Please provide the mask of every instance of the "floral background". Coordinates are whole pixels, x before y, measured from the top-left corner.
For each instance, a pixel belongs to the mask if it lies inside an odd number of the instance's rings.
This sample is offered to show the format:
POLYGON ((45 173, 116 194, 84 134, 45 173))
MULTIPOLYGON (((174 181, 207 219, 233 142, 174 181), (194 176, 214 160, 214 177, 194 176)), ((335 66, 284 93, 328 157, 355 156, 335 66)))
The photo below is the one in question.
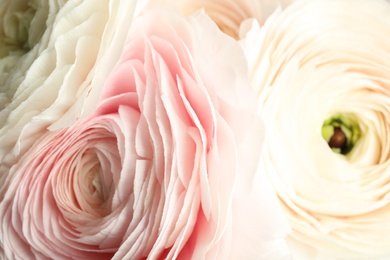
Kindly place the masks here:
POLYGON ((384 0, 75 0, 2 0, 0 4, 0 259, 388 259, 390 255, 390 172, 389 168, 390 76, 390 3, 384 0))

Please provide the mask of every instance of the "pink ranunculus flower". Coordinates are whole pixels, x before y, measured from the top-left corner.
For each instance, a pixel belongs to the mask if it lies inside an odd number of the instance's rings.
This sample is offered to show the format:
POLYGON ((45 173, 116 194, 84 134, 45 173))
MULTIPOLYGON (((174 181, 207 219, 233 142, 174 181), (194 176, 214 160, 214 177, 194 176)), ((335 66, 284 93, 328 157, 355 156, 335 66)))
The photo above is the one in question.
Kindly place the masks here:
POLYGON ((159 10, 145 12, 133 25, 119 60, 102 88, 93 88, 87 95, 83 111, 90 110, 94 100, 99 104, 89 116, 84 114, 73 124, 62 118, 56 126, 69 126, 46 133, 32 147, 11 169, 12 180, 0 205, 0 241, 8 258, 66 259, 70 258, 85 259, 252 259, 268 257, 283 257, 287 255, 284 239, 288 228, 265 178, 256 171, 262 139, 262 128, 256 113, 256 100, 247 78, 246 60, 238 43, 218 30, 214 23, 201 13, 186 18, 173 12, 159 10))

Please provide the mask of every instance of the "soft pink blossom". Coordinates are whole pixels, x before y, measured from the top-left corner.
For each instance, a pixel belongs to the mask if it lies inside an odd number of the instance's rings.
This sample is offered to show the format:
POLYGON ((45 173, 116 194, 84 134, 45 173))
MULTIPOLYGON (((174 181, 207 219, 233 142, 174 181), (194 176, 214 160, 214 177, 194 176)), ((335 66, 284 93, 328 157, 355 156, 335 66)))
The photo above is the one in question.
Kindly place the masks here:
MULTIPOLYGON (((262 129, 256 113, 256 100, 247 78, 246 61, 238 43, 225 35, 202 13, 185 18, 174 13, 159 10, 146 13, 137 20, 130 32, 121 57, 102 88, 92 88, 85 100, 85 110, 91 109, 94 100, 98 105, 91 115, 80 118, 68 127, 49 132, 36 141, 33 146, 11 170, 10 185, 0 206, 1 235, 0 241, 8 258, 24 258, 56 259, 67 258, 90 259, 162 259, 251 259, 269 256, 280 257, 287 255, 283 238, 288 230, 274 197, 267 185, 266 179, 256 171, 262 139, 262 129)), ((63 118, 57 125, 67 125, 63 118)))

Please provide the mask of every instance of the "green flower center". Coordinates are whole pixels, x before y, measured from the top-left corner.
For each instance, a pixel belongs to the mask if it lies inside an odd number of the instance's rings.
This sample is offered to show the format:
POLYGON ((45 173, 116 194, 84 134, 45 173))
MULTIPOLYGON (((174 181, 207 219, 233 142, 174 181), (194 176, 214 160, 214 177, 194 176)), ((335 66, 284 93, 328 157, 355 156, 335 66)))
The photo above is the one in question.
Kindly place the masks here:
POLYGON ((322 127, 322 136, 327 142, 329 146, 334 152, 346 155, 351 151, 361 136, 361 130, 355 116, 351 114, 338 114, 333 116, 325 121, 322 127))
POLYGON ((0 32, 0 58, 4 58, 14 51, 21 51, 26 52, 30 50, 32 46, 29 42, 29 34, 31 22, 35 15, 36 11, 36 7, 34 7, 34 1, 16 1, 19 2, 14 4, 10 0, 7 8, 1 12, 2 17, 0 23, 1 27, 0 32))

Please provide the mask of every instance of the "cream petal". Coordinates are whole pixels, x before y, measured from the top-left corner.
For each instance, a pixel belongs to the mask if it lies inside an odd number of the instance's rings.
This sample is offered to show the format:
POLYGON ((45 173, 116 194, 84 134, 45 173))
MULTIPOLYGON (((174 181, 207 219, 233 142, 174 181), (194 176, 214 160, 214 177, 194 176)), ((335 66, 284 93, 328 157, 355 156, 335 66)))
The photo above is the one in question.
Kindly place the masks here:
POLYGON ((167 4, 178 8, 184 15, 189 15, 203 9, 218 26, 221 31, 230 36, 236 39, 240 38, 240 27, 245 20, 252 18, 256 19, 259 23, 263 24, 266 20, 278 6, 286 6, 292 1, 288 0, 278 0, 274 1, 262 0, 255 0, 257 1, 247 0, 240 1, 234 0, 218 0, 214 1, 200 0, 186 0, 182 1, 172 0, 152 0, 150 5, 156 7, 167 4))

